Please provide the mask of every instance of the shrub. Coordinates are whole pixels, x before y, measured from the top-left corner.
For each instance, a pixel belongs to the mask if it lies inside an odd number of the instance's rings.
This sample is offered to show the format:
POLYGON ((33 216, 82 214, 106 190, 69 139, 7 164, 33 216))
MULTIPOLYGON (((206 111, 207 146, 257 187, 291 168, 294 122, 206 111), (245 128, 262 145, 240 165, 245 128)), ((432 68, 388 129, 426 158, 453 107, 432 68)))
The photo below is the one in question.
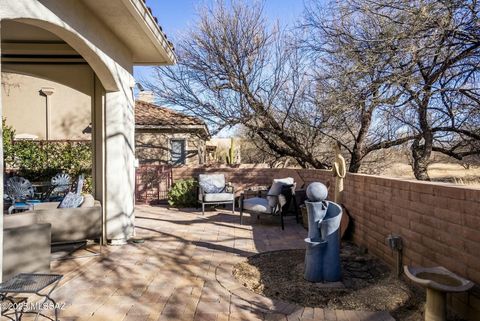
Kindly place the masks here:
POLYGON ((2 119, 3 131, 4 165, 12 174, 21 176, 33 181, 48 181, 56 174, 60 172, 66 172, 75 180, 78 175, 85 174, 84 192, 91 192, 93 188, 91 175, 92 165, 92 149, 91 142, 73 141, 14 141, 15 131, 12 127, 7 125, 4 118, 2 119))
POLYGON ((188 179, 184 180, 180 180, 176 181, 168 193, 168 202, 170 206, 179 207, 194 207, 197 202, 196 195, 197 197, 197 190, 198 182, 193 179, 188 179))

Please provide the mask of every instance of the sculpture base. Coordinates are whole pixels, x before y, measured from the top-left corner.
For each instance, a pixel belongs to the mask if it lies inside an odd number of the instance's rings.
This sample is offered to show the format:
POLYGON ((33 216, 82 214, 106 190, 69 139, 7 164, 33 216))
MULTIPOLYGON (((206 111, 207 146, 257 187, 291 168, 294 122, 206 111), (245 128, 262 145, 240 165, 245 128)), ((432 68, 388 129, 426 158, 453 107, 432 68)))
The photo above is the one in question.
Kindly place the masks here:
POLYGON ((345 286, 342 282, 338 281, 339 282, 327 282, 323 283, 319 282, 320 283, 315 283, 315 286, 322 289, 344 289, 345 287, 345 286))

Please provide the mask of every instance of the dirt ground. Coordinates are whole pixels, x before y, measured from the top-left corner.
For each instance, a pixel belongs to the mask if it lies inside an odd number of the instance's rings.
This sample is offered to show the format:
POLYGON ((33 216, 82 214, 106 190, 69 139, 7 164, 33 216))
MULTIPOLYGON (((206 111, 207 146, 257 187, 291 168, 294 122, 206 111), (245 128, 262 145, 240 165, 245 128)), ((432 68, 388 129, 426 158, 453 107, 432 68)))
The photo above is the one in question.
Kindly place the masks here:
MULTIPOLYGON (((249 258, 244 262, 237 264, 234 268, 233 274, 243 285, 254 292, 265 296, 290 302, 307 307, 318 307, 332 309, 363 310, 374 311, 389 311, 396 320, 409 321, 419 321, 424 320, 423 312, 425 293, 423 289, 415 286, 402 279, 397 279, 391 272, 388 267, 375 258, 367 254, 351 243, 343 243, 341 252, 343 288, 324 288, 303 279, 303 273, 305 250, 288 250, 260 253, 249 258)), ((461 320, 451 316, 448 320, 461 320)))

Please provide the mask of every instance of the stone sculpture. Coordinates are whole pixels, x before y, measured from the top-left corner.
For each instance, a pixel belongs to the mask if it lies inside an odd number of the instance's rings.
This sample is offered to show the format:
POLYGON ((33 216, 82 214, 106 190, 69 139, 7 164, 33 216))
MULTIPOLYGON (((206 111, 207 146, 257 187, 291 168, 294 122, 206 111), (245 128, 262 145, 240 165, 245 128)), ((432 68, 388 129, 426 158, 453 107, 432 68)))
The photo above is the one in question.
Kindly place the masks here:
POLYGON ((334 202, 341 204, 341 198, 344 187, 343 181, 346 175, 346 163, 344 158, 341 153, 341 146, 337 141, 334 145, 335 160, 332 166, 333 175, 335 179, 334 202))
POLYGON ((305 240, 306 244, 305 269, 304 278, 311 282, 335 282, 340 281, 341 277, 340 252, 340 241, 339 230, 342 214, 342 209, 338 204, 331 202, 325 200, 328 194, 327 187, 320 183, 311 183, 307 189, 307 196, 309 200, 305 202, 308 215, 308 236, 305 240))

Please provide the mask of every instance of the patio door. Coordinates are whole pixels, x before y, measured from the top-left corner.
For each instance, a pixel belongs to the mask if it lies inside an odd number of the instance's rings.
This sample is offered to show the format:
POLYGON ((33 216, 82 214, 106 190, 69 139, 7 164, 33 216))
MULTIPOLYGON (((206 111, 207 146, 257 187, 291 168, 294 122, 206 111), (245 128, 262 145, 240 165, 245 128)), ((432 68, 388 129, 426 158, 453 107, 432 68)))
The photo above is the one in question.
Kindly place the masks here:
POLYGON ((184 139, 173 139, 169 142, 171 142, 171 161, 173 165, 178 165, 185 164, 186 162, 186 143, 184 139))

